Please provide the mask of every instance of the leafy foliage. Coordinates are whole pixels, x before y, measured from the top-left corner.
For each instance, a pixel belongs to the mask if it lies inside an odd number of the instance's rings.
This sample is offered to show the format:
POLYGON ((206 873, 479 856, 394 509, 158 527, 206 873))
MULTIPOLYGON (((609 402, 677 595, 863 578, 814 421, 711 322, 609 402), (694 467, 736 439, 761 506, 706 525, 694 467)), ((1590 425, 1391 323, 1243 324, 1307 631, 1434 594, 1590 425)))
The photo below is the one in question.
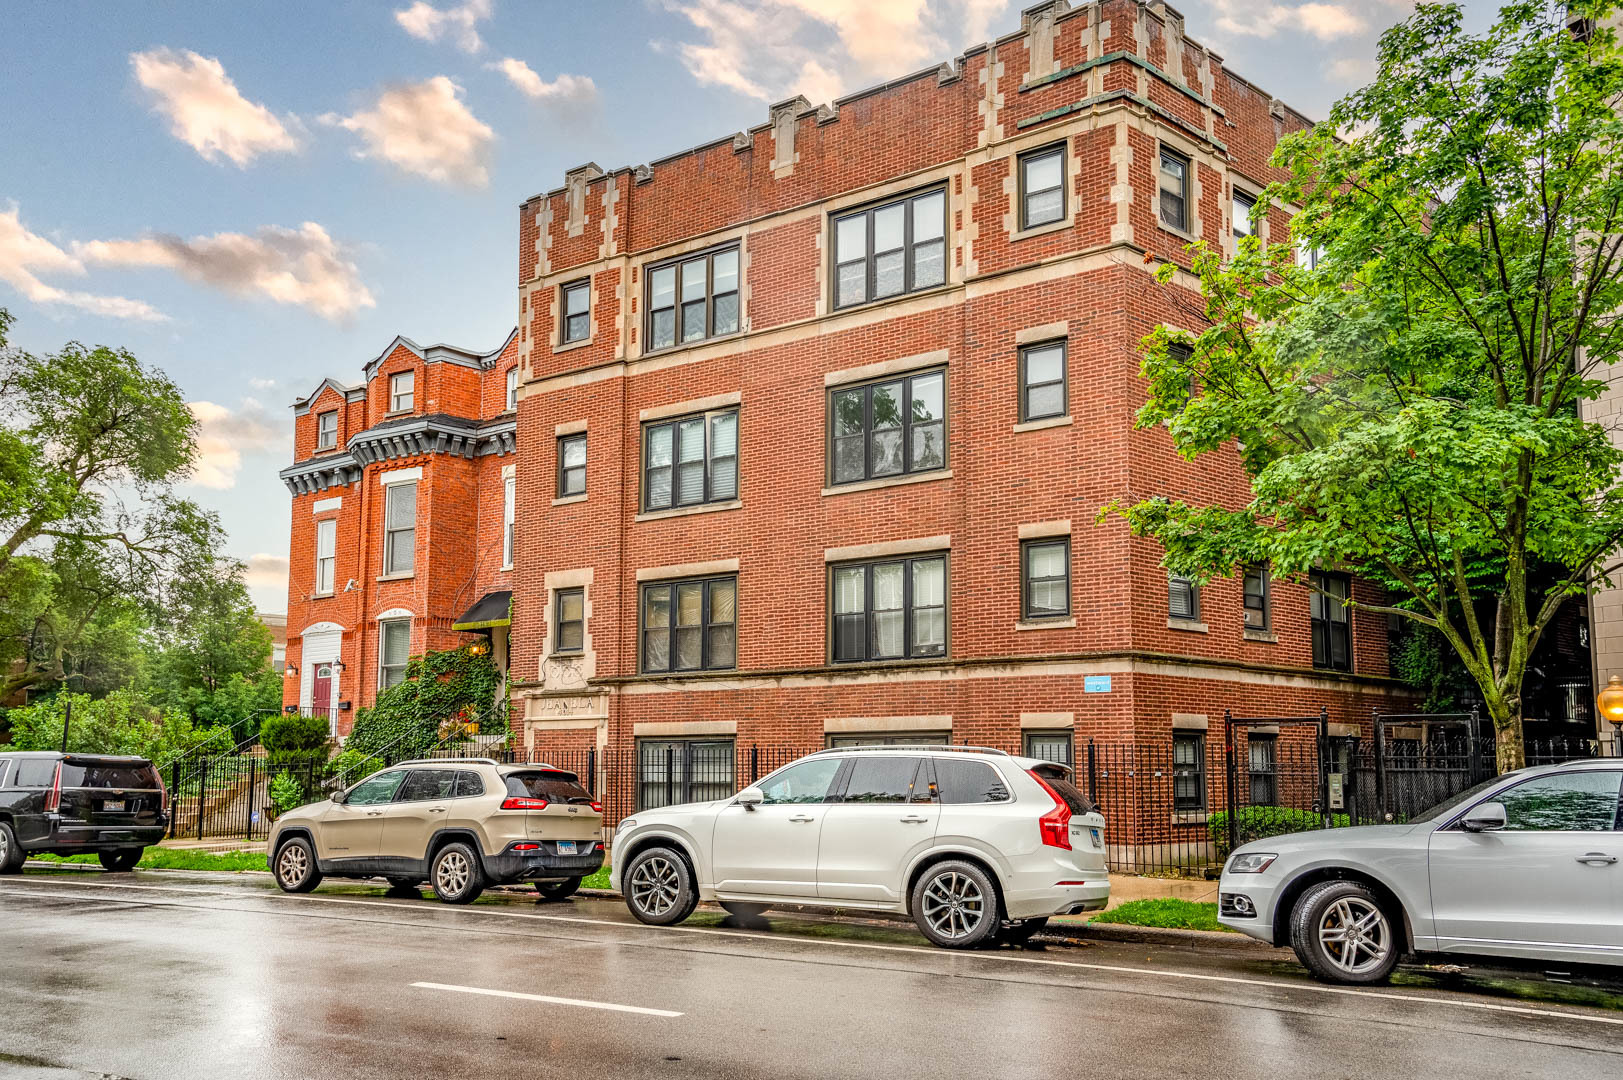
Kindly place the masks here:
POLYGON ((318 759, 323 760, 327 757, 330 737, 328 720, 324 717, 291 715, 268 717, 261 726, 259 736, 270 761, 276 764, 318 759))
POLYGON ((291 772, 283 771, 275 774, 269 785, 269 796, 274 812, 278 816, 305 804, 307 800, 304 787, 291 772))
POLYGON ((380 693, 373 707, 359 711, 345 749, 370 754, 386 751, 396 757, 425 753, 443 739, 462 731, 473 734, 468 725, 478 724, 506 732, 506 704, 496 702, 501 676, 488 653, 476 655, 466 647, 430 653, 409 659, 402 682, 380 693))
MULTIPOLYGON (((1263 838, 1317 829, 1321 827, 1322 819, 1318 813, 1277 806, 1249 806, 1240 808, 1237 812, 1239 845, 1263 838)), ((1226 859, 1233 849, 1228 840, 1228 811, 1219 811, 1208 815, 1207 828, 1219 859, 1226 859)), ((1333 827, 1345 827, 1352 823, 1346 814, 1332 815, 1333 827)))
POLYGON ((10 710, 11 747, 16 750, 55 750, 61 747, 65 714, 71 704, 68 749, 75 752, 138 755, 161 764, 197 747, 221 745, 221 729, 196 727, 184 713, 177 711, 162 713, 131 691, 117 690, 98 700, 84 694, 59 694, 27 706, 10 710))
POLYGON ((1245 506, 1197 505, 1162 497, 1107 508, 1165 546, 1167 567, 1198 580, 1237 573, 1245 563, 1270 562, 1277 576, 1302 578, 1315 565, 1345 565, 1389 588, 1389 605, 1361 604, 1433 628, 1461 659, 1497 728, 1501 769, 1522 764, 1521 689, 1533 648, 1562 603, 1614 569, 1606 560, 1623 538, 1623 494, 1612 487, 1623 459, 1600 425, 1583 421, 1579 404, 1598 396, 1622 345, 1615 314, 1623 304, 1623 160, 1623 54, 1603 20, 1617 9, 1614 0, 1580 0, 1569 7, 1598 25, 1589 37, 1568 32, 1569 4, 1510 3, 1489 32, 1469 35, 1457 5, 1424 5, 1381 38, 1377 79, 1334 106, 1328 124, 1282 139, 1273 162, 1289 172, 1257 204, 1295 204, 1292 240, 1321 254, 1312 268, 1299 264, 1290 245, 1244 240, 1234 259, 1193 244, 1189 266, 1200 280, 1206 329, 1192 338, 1162 328, 1146 339, 1143 369, 1151 387, 1139 426, 1166 425, 1184 456, 1239 453, 1254 495, 1245 506), (1547 565, 1562 568, 1547 584, 1534 580, 1547 565))

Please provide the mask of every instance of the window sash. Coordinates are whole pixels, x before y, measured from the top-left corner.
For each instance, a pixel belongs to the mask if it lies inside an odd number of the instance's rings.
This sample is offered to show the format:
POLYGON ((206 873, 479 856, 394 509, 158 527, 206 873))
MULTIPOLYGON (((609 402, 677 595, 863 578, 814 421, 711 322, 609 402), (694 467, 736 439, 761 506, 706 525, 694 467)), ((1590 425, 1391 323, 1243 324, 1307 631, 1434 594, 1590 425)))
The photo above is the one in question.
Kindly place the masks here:
POLYGON ((1021 219, 1019 227, 1023 230, 1063 221, 1067 211, 1067 193, 1065 179, 1065 161, 1066 143, 1022 154, 1018 159, 1021 219), (1029 186, 1029 175, 1032 167, 1045 163, 1050 160, 1056 161, 1058 165, 1058 176, 1055 183, 1037 188, 1029 186), (1040 217, 1033 213, 1033 204, 1039 196, 1047 196, 1057 194, 1059 198, 1056 211, 1040 217))
POLYGON ((405 668, 409 658, 411 620, 405 618, 384 620, 379 623, 379 689, 387 689, 403 681, 405 668))
POLYGON ((1027 345, 1019 349, 1019 418, 1021 422, 1054 417, 1062 417, 1069 414, 1068 386, 1068 343, 1063 341, 1027 345), (1059 361, 1058 378, 1043 377, 1033 380, 1030 360, 1056 350, 1059 361), (1059 389, 1057 407, 1045 408, 1033 404, 1041 391, 1059 389))
POLYGON ((833 240, 832 306, 836 309, 851 307, 944 284, 947 280, 946 249, 948 203, 945 186, 939 186, 850 213, 833 216, 830 232, 833 240), (897 207, 902 209, 902 236, 900 245, 876 250, 876 216, 897 207), (916 206, 933 198, 940 198, 942 210, 939 233, 915 240, 916 206), (879 295, 878 277, 880 260, 899 253, 901 257, 902 287, 879 295), (861 221, 864 240, 862 252, 842 252, 839 238, 843 222, 861 221), (937 280, 919 281, 917 271, 921 256, 938 245, 941 265, 937 280), (842 270, 859 271, 863 285, 861 297, 846 300, 841 295, 842 270))
POLYGON ((1205 736, 1195 733, 1175 732, 1173 736, 1173 759, 1172 764, 1173 792, 1173 810, 1183 812, 1200 812, 1207 808, 1206 795, 1205 736))
POLYGON ((414 394, 415 382, 413 370, 392 374, 390 381, 390 412, 408 411, 414 408, 414 394))
POLYGON ((323 450, 335 448, 337 441, 337 410, 332 410, 318 414, 318 432, 317 449, 323 450))
POLYGON ((1048 618, 1063 618, 1071 614, 1070 540, 1066 538, 1025 541, 1022 545, 1022 619, 1037 620, 1048 618), (1038 576, 1033 569, 1034 556, 1045 550, 1059 548, 1062 564, 1061 573, 1038 576), (1063 590, 1063 607, 1038 607, 1038 596, 1052 591, 1043 587, 1058 584, 1063 590))
POLYGON ((509 411, 516 408, 516 396, 519 380, 519 369, 515 367, 508 370, 506 374, 505 393, 505 410, 509 411))
POLYGON ((864 383, 834 387, 827 396, 828 482, 832 486, 886 477, 942 470, 948 467, 946 417, 948 408, 946 368, 935 368, 923 371, 885 377, 864 383), (876 420, 874 400, 876 391, 900 386, 901 399, 897 410, 900 426, 880 426, 876 420), (926 420, 915 417, 915 392, 930 379, 940 378, 940 413, 926 420), (862 403, 861 431, 841 432, 840 402, 860 392, 862 403), (888 468, 879 448, 883 438, 892 435, 899 440, 899 466, 888 468), (853 455, 843 452, 860 440, 862 473, 842 476, 842 468, 853 462, 853 455), (922 455, 933 428, 937 445, 934 455, 922 455))
POLYGON ((1199 589, 1190 579, 1175 575, 1168 575, 1168 609, 1170 618, 1197 622, 1200 612, 1199 589))
POLYGON ((334 591, 335 552, 336 538, 336 519, 326 519, 316 523, 316 563, 315 592, 319 595, 328 595, 334 591))
POLYGON ((504 477, 503 514, 503 568, 509 568, 513 565, 514 547, 516 491, 516 476, 504 477))
POLYGON ((1183 231, 1188 231, 1188 205, 1190 160, 1175 152, 1164 148, 1160 152, 1158 213, 1161 224, 1183 231))
POLYGON ((643 425, 642 503, 645 512, 718 502, 726 502, 738 499, 738 407, 669 419, 643 425), (663 432, 668 432, 669 446, 666 464, 655 464, 654 446, 663 432), (695 493, 683 482, 696 474, 701 477, 695 493), (695 448, 691 442, 698 439, 702 445, 695 448))
POLYGON ((1251 214, 1256 204, 1256 199, 1235 189, 1232 198, 1231 212, 1233 220, 1233 231, 1236 238, 1256 236, 1255 227, 1251 219, 1251 214))
POLYGON ((1350 596, 1350 579, 1343 575, 1311 570, 1309 575, 1310 593, 1310 625, 1314 666, 1325 670, 1352 671, 1352 658, 1350 643, 1350 616, 1344 600, 1350 596), (1330 592, 1334 596, 1326 596, 1318 590, 1330 592))
POLYGON ((586 493, 586 453, 587 437, 584 433, 560 437, 557 444, 558 466, 557 494, 560 498, 586 493))
POLYGON ((945 553, 906 559, 891 559, 862 563, 837 564, 830 567, 830 653, 834 663, 944 658, 948 653, 949 623, 946 603, 950 584, 945 553), (934 571, 940 578, 939 602, 920 603, 915 588, 920 574, 934 571), (839 610, 839 586, 843 580, 860 584, 860 610, 839 610), (880 595, 890 584, 878 579, 890 577, 893 571, 899 573, 899 594, 891 604, 891 597, 880 595), (886 648, 886 638, 896 642, 895 648, 886 648), (930 631, 939 628, 939 643, 930 631), (894 622, 899 615, 901 623, 898 628, 894 622), (927 635, 922 641, 921 630, 927 635))
POLYGON ((741 327, 741 292, 742 262, 740 245, 733 244, 707 252, 687 255, 648 266, 644 272, 644 331, 645 351, 650 353, 736 333, 741 327), (689 266, 702 264, 702 295, 688 295, 685 290, 689 266), (668 301, 655 295, 654 286, 656 275, 672 274, 672 285, 668 301), (723 281, 718 289, 717 261, 731 266, 730 281, 723 281), (669 340, 659 340, 657 329, 663 320, 662 315, 669 318, 669 340), (718 312, 730 312, 730 317, 718 317, 718 312))
POLYGON ((559 303, 560 343, 565 344, 590 339, 590 284, 589 279, 561 286, 559 303))
POLYGON ((644 673, 656 673, 736 669, 737 663, 737 579, 735 574, 709 578, 693 578, 643 584, 640 591, 639 616, 640 637, 639 668, 644 673), (663 625, 654 620, 653 614, 663 611, 663 625))
POLYGON ((414 572, 417 482, 406 482, 386 486, 384 574, 388 576, 397 575, 408 575, 414 572))
POLYGON ((558 589, 555 595, 554 622, 554 652, 580 652, 584 646, 584 588, 558 589))
POLYGON ((1250 567, 1245 572, 1243 580, 1243 613, 1244 627, 1251 630, 1268 631, 1271 621, 1270 602, 1271 584, 1269 570, 1265 567, 1250 567))

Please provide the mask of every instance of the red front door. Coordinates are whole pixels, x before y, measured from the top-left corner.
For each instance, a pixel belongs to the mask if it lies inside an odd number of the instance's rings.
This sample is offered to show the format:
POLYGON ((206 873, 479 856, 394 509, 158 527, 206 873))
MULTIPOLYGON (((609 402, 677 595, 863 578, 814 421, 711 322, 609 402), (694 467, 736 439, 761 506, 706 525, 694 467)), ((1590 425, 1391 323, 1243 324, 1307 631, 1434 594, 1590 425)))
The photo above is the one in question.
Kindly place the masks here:
POLYGON ((333 669, 331 664, 321 664, 316 666, 313 680, 311 702, 313 715, 325 716, 329 713, 332 701, 332 683, 333 669))

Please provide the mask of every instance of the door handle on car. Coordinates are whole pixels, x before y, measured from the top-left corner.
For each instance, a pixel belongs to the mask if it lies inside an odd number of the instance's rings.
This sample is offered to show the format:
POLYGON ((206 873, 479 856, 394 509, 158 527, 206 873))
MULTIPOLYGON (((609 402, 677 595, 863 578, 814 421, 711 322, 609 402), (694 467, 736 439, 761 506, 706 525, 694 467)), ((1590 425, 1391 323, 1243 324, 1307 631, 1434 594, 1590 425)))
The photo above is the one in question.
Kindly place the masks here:
POLYGON ((789 821, 799 823, 808 823, 815 820, 814 816, 804 815, 796 815, 788 818, 789 821))
POLYGON ((904 823, 926 823, 930 820, 926 817, 914 815, 903 817, 899 820, 904 823))
POLYGON ((366 816, 382 816, 383 811, 368 811, 366 816))
POLYGON ((1576 861, 1580 863, 1591 863, 1614 864, 1618 862, 1618 858, 1614 856, 1610 856, 1600 852, 1591 852, 1577 857, 1576 861))
POLYGON ((440 813, 445 812, 446 807, 430 807, 427 812, 432 813, 440 813))

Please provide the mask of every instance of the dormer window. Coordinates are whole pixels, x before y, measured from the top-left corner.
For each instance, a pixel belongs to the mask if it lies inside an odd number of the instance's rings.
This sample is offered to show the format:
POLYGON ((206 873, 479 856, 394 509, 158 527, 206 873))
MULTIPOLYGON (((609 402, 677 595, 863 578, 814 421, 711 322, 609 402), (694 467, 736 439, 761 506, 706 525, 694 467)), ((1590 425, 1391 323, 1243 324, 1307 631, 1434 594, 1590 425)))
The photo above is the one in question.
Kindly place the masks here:
POLYGON ((331 410, 317 414, 317 424, 318 428, 316 450, 327 450, 335 448, 337 444, 337 410, 331 410))
POLYGON ((506 382, 505 411, 511 411, 516 409, 516 398, 519 381, 519 369, 515 366, 506 372, 506 382))
POLYGON ((414 371, 409 370, 392 375, 390 379, 390 412, 408 412, 414 409, 414 390, 415 384, 414 371))

